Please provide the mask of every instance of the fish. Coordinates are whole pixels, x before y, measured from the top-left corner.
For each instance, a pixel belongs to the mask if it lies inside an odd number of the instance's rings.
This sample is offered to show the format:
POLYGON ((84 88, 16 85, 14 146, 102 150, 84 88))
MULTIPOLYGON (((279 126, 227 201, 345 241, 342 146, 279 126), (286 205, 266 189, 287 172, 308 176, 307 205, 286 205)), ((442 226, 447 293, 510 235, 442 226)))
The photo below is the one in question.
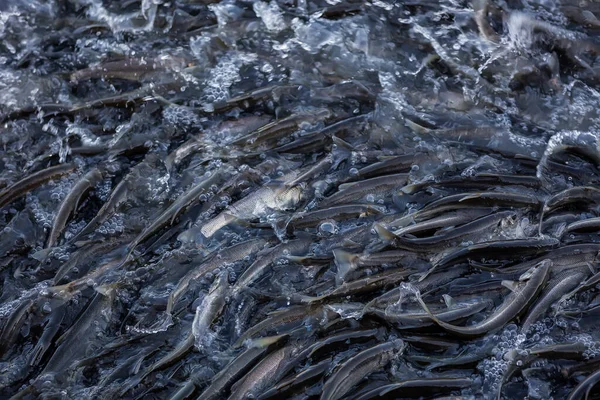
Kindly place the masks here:
POLYGON ((48 320, 44 327, 44 331, 29 355, 27 362, 29 366, 38 366, 50 348, 55 337, 58 333, 66 313, 65 307, 63 306, 57 311, 48 316, 48 320))
POLYGON ((472 221, 475 219, 492 213, 493 209, 482 208, 482 209, 475 208, 475 209, 460 210, 455 212, 448 212, 436 217, 412 224, 392 231, 394 235, 399 236, 410 235, 414 236, 419 233, 453 227, 453 226, 462 225, 472 221))
MULTIPOLYGON (((402 173, 409 172, 413 165, 417 165, 435 160, 434 156, 427 153, 418 153, 414 154, 405 154, 397 156, 391 156, 366 166, 358 170, 357 176, 366 179, 398 173, 402 173)), ((402 190, 407 187, 405 185, 402 190)))
POLYGON ((565 190, 554 195, 545 201, 542 212, 539 220, 542 221, 544 216, 545 215, 557 209, 565 206, 571 203, 581 202, 586 203, 600 202, 600 190, 593 187, 574 187, 565 190))
POLYGON ((228 292, 228 279, 229 275, 227 270, 224 270, 215 280, 209 291, 200 304, 196 309, 195 317, 192 323, 192 334, 194 337, 194 342, 195 346, 198 350, 206 348, 206 343, 211 343, 207 340, 208 330, 214 319, 218 317, 222 312, 226 302, 226 296, 228 292))
POLYGON ((157 231, 166 225, 173 224, 178 215, 195 203, 200 201, 201 194, 210 194, 210 188, 221 180, 223 173, 212 173, 199 183, 191 187, 176 200, 144 229, 128 246, 130 255, 134 251, 137 246, 157 231))
POLYGON ((406 182, 408 178, 408 174, 402 173, 367 179, 361 181, 343 184, 338 187, 338 191, 328 197, 324 198, 319 204, 320 209, 326 208, 345 203, 360 201, 369 195, 377 196, 389 193, 396 188, 403 186, 406 182))
POLYGON ((20 198, 32 190, 51 180, 73 172, 78 167, 74 164, 69 163, 67 164, 60 164, 43 169, 25 177, 0 191, 0 208, 5 206, 20 198))
MULTIPOLYGON (((125 237, 116 239, 103 241, 96 243, 91 243, 82 245, 79 250, 73 253, 68 261, 64 262, 56 271, 52 281, 54 285, 58 285, 71 271, 79 265, 91 264, 92 258, 96 257, 100 254, 105 254, 114 250, 117 249, 120 244, 124 244, 131 238, 126 235, 125 237)), ((118 258, 121 255, 117 255, 118 258)))
POLYGON ((393 247, 416 252, 438 250, 451 244, 469 237, 481 235, 485 231, 495 227, 503 220, 516 217, 515 213, 511 211, 504 211, 491 214, 467 223, 443 234, 437 234, 433 236, 421 238, 408 238, 397 235, 378 224, 374 224, 374 228, 377 232, 382 240, 390 243, 393 247))
POLYGON ((460 176, 431 182, 427 181, 417 184, 407 185, 401 188, 402 194, 413 194, 426 188, 437 187, 449 187, 480 188, 485 189, 494 188, 500 186, 516 186, 531 187, 535 188, 540 186, 540 180, 535 176, 507 175, 484 173, 480 173, 471 177, 466 177, 460 176))
POLYGON ((573 222, 567 225, 563 232, 562 231, 562 236, 574 232, 595 232, 600 231, 600 218, 596 217, 597 218, 590 218, 578 221, 573 222))
POLYGON ((595 385, 600 379, 600 370, 597 370, 588 376, 575 387, 568 395, 567 400, 576 400, 588 397, 592 389, 595 385))
POLYGON ((326 380, 324 384, 321 396, 321 400, 336 400, 345 396, 357 383, 370 374, 386 366, 392 360, 400 355, 406 349, 406 344, 400 339, 395 339, 365 350, 343 362, 326 380))
POLYGON ((285 184, 286 181, 295 177, 296 173, 291 173, 281 178, 284 183, 280 185, 274 184, 259 189, 233 204, 212 219, 202 225, 201 232, 206 238, 210 238, 220 229, 237 220, 250 220, 256 218, 260 215, 265 213, 269 210, 279 210, 294 209, 302 198, 303 189, 303 185, 297 185, 289 188, 285 184))
POLYGON ((499 43, 500 39, 499 35, 494 31, 487 20, 487 16, 490 5, 488 0, 477 0, 473 2, 474 14, 474 18, 478 28, 480 35, 490 42, 495 43, 499 43))
POLYGON ((364 254, 354 254, 342 249, 334 249, 333 251, 334 261, 337 268, 336 279, 336 284, 340 285, 347 280, 347 276, 362 267, 370 267, 379 266, 383 264, 396 265, 415 256, 411 252, 404 250, 391 250, 364 254))
POLYGON ((290 133, 298 129, 300 124, 309 122, 313 123, 324 120, 330 117, 330 112, 324 108, 320 110, 315 110, 311 113, 302 113, 294 114, 282 119, 271 122, 242 137, 236 139, 228 143, 230 145, 243 145, 255 148, 264 141, 276 139, 283 135, 290 133))
POLYGON ((89 328, 93 321, 99 321, 95 329, 103 330, 107 329, 110 319, 113 314, 113 310, 112 305, 115 300, 116 292, 116 285, 103 287, 95 293, 92 299, 80 314, 75 323, 56 340, 57 349, 52 355, 43 369, 44 373, 48 373, 65 374, 74 363, 84 358, 88 347, 95 338, 91 338, 85 335, 85 330, 89 328), (86 341, 81 339, 86 337, 86 341))
POLYGON ((431 371, 447 369, 453 369, 463 367, 467 367, 470 365, 476 364, 488 357, 492 354, 493 347, 490 343, 481 348, 473 349, 466 349, 456 356, 452 357, 419 356, 417 355, 407 357, 413 362, 422 363, 427 364, 426 370, 431 371))
POLYGON ((501 258, 507 255, 511 251, 513 256, 518 255, 535 255, 542 254, 554 248, 558 247, 559 241, 553 238, 547 239, 518 239, 502 241, 485 242, 472 245, 455 251, 435 262, 434 267, 446 266, 452 263, 457 263, 466 259, 472 260, 478 257, 494 258, 497 257, 501 258))
POLYGON ((34 305, 34 300, 30 298, 26 299, 16 306, 4 323, 0 334, 0 338, 2 339, 0 347, 0 356, 4 356, 9 351, 11 346, 17 339, 17 335, 19 334, 19 330, 25 322, 27 315, 31 312, 34 305))
POLYGON ((46 243, 46 248, 50 248, 53 247, 65 227, 69 217, 77 208, 81 199, 85 192, 96 186, 103 178, 102 170, 94 168, 82 177, 73 187, 61 203, 54 219, 52 227, 46 243))
MULTIPOLYGON (((352 398, 354 400, 364 400, 382 398, 390 398, 391 396, 414 397, 420 397, 422 393, 437 392, 447 392, 471 387, 473 383, 469 378, 457 377, 434 377, 430 378, 426 378, 406 380, 401 382, 380 386, 352 398)), ((462 399, 462 397, 449 396, 447 400, 456 399, 462 399)), ((442 400, 445 397, 435 397, 442 400)))
POLYGON ((311 304, 307 305, 295 305, 282 310, 273 311, 260 321, 245 331, 236 341, 233 345, 234 348, 240 348, 246 341, 263 332, 278 331, 278 334, 289 334, 297 328, 305 325, 312 325, 318 322, 322 324, 324 321, 328 321, 336 318, 337 314, 331 309, 321 304, 311 304))
POLYGON ((286 243, 282 243, 270 249, 266 249, 262 254, 258 254, 256 261, 247 268, 236 281, 230 292, 232 297, 236 297, 253 282, 260 278, 260 277, 269 266, 279 258, 288 255, 305 254, 309 249, 311 242, 310 238, 299 238, 286 243))
POLYGON ((304 303, 321 302, 336 298, 352 296, 371 292, 394 285, 404 279, 413 272, 409 269, 391 269, 378 274, 373 275, 340 284, 336 288, 323 293, 317 296, 299 295, 287 295, 291 300, 295 300, 304 303))
POLYGON ((288 221, 286 225, 295 227, 293 229, 299 229, 311 227, 314 227, 325 220, 345 220, 353 218, 361 218, 373 215, 381 214, 383 211, 381 208, 374 205, 352 204, 346 205, 333 207, 326 209, 307 212, 299 213, 294 216, 288 221))
POLYGON ((196 267, 190 270, 184 277, 180 279, 176 286, 170 293, 166 309, 166 314, 169 315, 172 313, 175 303, 179 298, 187 289, 191 281, 197 279, 210 272, 226 264, 233 263, 240 260, 249 255, 261 249, 267 244, 267 240, 260 238, 248 240, 226 248, 219 251, 214 255, 196 267))
POLYGON ((134 178, 133 172, 125 176, 116 186, 110 194, 110 196, 97 213, 86 225, 70 242, 76 242, 80 237, 85 236, 93 232, 96 228, 96 227, 109 218, 117 211, 119 207, 127 201, 127 197, 129 193, 129 188, 134 178))
POLYGON ((485 320, 474 325, 463 327, 450 324, 439 319, 429 309, 420 296, 416 297, 418 301, 433 321, 446 331, 453 334, 470 338, 481 336, 487 333, 501 328, 510 321, 524 311, 531 303, 535 298, 546 282, 552 262, 549 260, 544 260, 522 276, 521 282, 517 283, 510 295, 505 298, 501 306, 497 309, 485 320))
POLYGON ((314 382, 320 380, 322 376, 328 371, 333 368, 332 361, 328 360, 324 360, 314 365, 308 366, 299 373, 284 381, 280 382, 272 388, 263 392, 258 398, 262 400, 273 398, 282 398, 282 396, 289 396, 295 392, 301 392, 303 388, 309 386, 314 382))
POLYGON ((339 333, 325 338, 307 347, 302 353, 304 355, 308 358, 315 358, 319 353, 335 344, 339 345, 348 344, 349 342, 360 341, 366 341, 377 338, 380 334, 384 333, 379 329, 371 329, 367 330, 353 330, 339 333))
POLYGON ((141 81, 147 76, 154 73, 174 68, 181 68, 184 60, 178 60, 174 58, 165 59, 160 57, 155 59, 142 59, 131 58, 115 61, 107 61, 72 73, 70 77, 72 82, 78 82, 90 79, 123 79, 137 81, 141 81))
POLYGON ((232 360, 225 367, 213 377, 209 386, 204 390, 200 396, 203 399, 210 400, 222 398, 232 385, 240 379, 258 363, 262 357, 285 339, 287 335, 278 335, 259 339, 253 343, 254 345, 246 349, 240 353, 232 360))
POLYGON ((120 390, 120 396, 123 396, 146 378, 150 374, 155 371, 166 367, 176 362, 185 356, 189 352, 191 351, 194 346, 195 340, 195 336, 191 333, 189 333, 169 352, 132 378, 128 379, 120 390))
POLYGON ((290 344, 272 352, 259 362, 239 381, 232 386, 231 393, 227 400, 241 400, 259 394, 268 387, 271 382, 276 382, 287 370, 286 365, 296 349, 296 345, 290 344))
POLYGON ((540 318, 541 318, 551 305, 580 284, 591 272, 587 267, 579 268, 572 268, 558 272, 555 276, 551 278, 547 284, 547 288, 543 289, 537 302, 533 306, 521 324, 520 329, 525 332, 540 318))
MULTIPOLYGON (((393 325, 399 329, 412 329, 425 327, 435 325, 435 323, 426 312, 404 312, 400 313, 372 307, 365 308, 365 314, 369 315, 373 315, 393 325)), ((435 316, 440 320, 446 322, 451 322, 470 317, 490 306, 490 302, 486 301, 482 301, 471 304, 458 305, 446 310, 439 311, 435 316)))

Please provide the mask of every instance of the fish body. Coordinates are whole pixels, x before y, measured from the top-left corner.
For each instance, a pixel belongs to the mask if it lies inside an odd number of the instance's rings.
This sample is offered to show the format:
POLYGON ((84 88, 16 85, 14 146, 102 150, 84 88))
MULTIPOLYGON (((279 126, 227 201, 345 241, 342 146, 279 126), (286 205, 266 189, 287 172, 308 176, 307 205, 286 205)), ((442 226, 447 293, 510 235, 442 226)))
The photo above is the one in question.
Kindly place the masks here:
POLYGON ((370 374, 382 368, 395 357, 403 351, 406 345, 400 338, 395 340, 381 344, 363 351, 352 357, 343 363, 325 382, 321 396, 321 400, 336 400, 341 398, 351 390, 353 386, 370 374))

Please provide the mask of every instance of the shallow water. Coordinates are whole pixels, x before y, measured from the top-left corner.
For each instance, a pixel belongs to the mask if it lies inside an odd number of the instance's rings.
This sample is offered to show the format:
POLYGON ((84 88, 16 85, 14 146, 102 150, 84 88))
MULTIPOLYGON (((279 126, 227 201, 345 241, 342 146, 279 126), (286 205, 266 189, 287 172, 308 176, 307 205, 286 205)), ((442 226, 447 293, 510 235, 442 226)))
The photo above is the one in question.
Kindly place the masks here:
POLYGON ((57 0, 44 2, 7 0, 0 3, 0 391, 7 398, 343 398, 518 398, 541 399, 594 396, 599 356, 597 322, 598 292, 594 278, 598 270, 600 128, 599 56, 600 4, 592 1, 292 1, 143 1, 57 0), (370 352, 382 351, 363 373, 353 370, 348 381, 340 378, 355 361, 370 352), (476 335, 459 328, 487 323, 476 335), (446 322, 432 320, 419 299, 446 322), (239 371, 214 392, 223 377, 239 366, 239 371))

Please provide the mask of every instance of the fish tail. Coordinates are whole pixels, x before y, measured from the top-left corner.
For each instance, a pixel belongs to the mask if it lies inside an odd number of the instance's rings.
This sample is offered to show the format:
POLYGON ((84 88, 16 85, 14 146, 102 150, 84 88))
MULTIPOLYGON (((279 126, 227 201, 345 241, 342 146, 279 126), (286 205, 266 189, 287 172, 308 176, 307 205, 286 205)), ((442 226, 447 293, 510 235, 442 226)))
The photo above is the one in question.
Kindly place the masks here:
POLYGON ((431 132, 431 129, 429 129, 421 125, 420 125, 413 121, 407 118, 405 118, 405 125, 409 128, 416 133, 421 134, 426 134, 431 132))
POLYGON ((342 284, 345 280, 346 276, 357 268, 359 256, 346 251, 341 249, 337 249, 333 251, 334 261, 337 267, 336 282, 338 286, 342 284))
POLYGON ((353 146, 347 142, 333 135, 332 139, 335 146, 332 150, 333 158, 333 164, 332 168, 335 169, 343 162, 350 158, 351 155, 354 150, 353 146))
POLYGON ((386 241, 390 241, 395 239, 396 235, 392 232, 379 223, 374 223, 373 227, 376 232, 381 240, 386 241))

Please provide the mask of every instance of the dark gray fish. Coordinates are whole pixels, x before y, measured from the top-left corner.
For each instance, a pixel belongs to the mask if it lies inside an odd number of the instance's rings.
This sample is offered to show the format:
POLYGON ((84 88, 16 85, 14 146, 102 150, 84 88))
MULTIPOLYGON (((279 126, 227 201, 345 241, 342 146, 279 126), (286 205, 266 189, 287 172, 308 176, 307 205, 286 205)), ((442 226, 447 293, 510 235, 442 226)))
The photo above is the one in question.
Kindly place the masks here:
POLYGON ((199 278, 208 273, 212 273, 216 269, 225 265, 241 260, 250 255, 262 249, 267 244, 267 240, 260 238, 248 240, 226 248, 219 251, 207 260, 189 271, 184 277, 180 279, 176 286, 170 294, 167 305, 167 314, 170 315, 177 300, 187 289, 191 281, 199 278))
POLYGON ((179 214, 180 214, 197 202, 201 201, 200 196, 206 193, 210 193, 210 188, 221 180, 223 172, 215 172, 207 177, 199 183, 191 187, 176 200, 144 229, 128 246, 130 254, 134 251, 137 246, 157 231, 165 226, 173 223, 179 214))
POLYGON ((558 246, 560 242, 556 239, 519 239, 479 243, 459 249, 447 255, 435 262, 434 266, 439 267, 468 260, 474 260, 483 257, 489 259, 506 259, 510 256, 514 257, 536 255, 545 253, 558 246))
POLYGON ((81 199, 85 192, 92 188, 102 180, 104 174, 97 168, 92 170, 82 177, 73 187, 62 202, 56 214, 50 234, 46 243, 46 248, 53 247, 67 223, 69 217, 77 208, 81 199))
POLYGON ((531 303, 546 283, 552 262, 549 260, 544 260, 530 271, 526 275, 522 277, 522 281, 516 284, 510 295, 505 298, 501 306, 491 315, 483 321, 474 325, 463 327, 450 324, 441 320, 434 315, 419 296, 418 301, 429 315, 440 327, 449 332, 458 335, 468 337, 476 337, 501 328, 525 310, 531 303))
POLYGON ((595 371, 595 372, 588 376, 575 387, 568 396, 567 400, 575 400, 584 399, 588 398, 590 393, 592 389, 600 380, 600 370, 595 371))
POLYGON ((27 193, 34 189, 51 180, 70 173, 74 171, 77 167, 73 164, 61 164, 55 166, 49 167, 43 170, 34 173, 14 183, 0 192, 0 208, 23 196, 27 193))
POLYGON ((287 369, 286 365, 297 350, 297 345, 287 345, 271 353, 258 363, 239 381, 232 386, 231 395, 227 398, 230 400, 241 400, 258 395, 281 377, 287 369))
POLYGON ((257 399, 264 400, 274 398, 282 398, 288 396, 288 397, 295 392, 297 393, 314 383, 319 381, 322 377, 325 374, 333 368, 333 362, 330 360, 325 360, 313 365, 307 367, 297 374, 288 379, 278 383, 277 385, 261 394, 257 399))
POLYGON ((396 339, 368 349, 361 352, 342 363, 325 382, 321 396, 321 400, 336 400, 345 396, 357 383, 370 374, 384 367, 394 358, 403 352, 406 346, 404 342, 400 339, 396 339))
POLYGON ((453 243, 470 237, 482 235, 484 232, 497 226, 499 223, 508 218, 513 218, 517 215, 512 211, 504 211, 495 213, 485 216, 441 234, 437 234, 433 236, 421 238, 408 238, 394 234, 378 224, 374 224, 374 228, 377 232, 382 240, 390 243, 393 247, 416 252, 439 251, 453 243))
POLYGON ((209 386, 201 393, 200 398, 208 400, 223 398, 233 383, 244 376, 253 366, 257 364, 259 358, 265 355, 269 350, 272 347, 282 340, 286 336, 276 336, 255 340, 252 346, 242 352, 230 362, 227 366, 214 376, 209 386))
POLYGON ((3 324, 0 334, 0 356, 4 356, 10 349, 13 343, 17 340, 17 336, 19 335, 19 331, 24 323, 28 313, 30 312, 34 304, 34 299, 26 299, 17 305, 3 324))
MULTIPOLYGON (((396 312, 385 309, 371 308, 366 308, 364 313, 374 315, 389 323, 394 325, 398 329, 412 329, 425 327, 435 325, 435 323, 426 312, 396 312)), ((449 309, 437 311, 435 315, 440 321, 451 322, 470 317, 489 307, 491 302, 482 301, 471 304, 457 305, 449 309)))
POLYGON ((242 291, 247 288, 255 281, 261 277, 269 266, 279 258, 289 255, 294 255, 305 254, 308 252, 311 242, 312 244, 311 238, 299 238, 299 239, 288 241, 290 242, 280 244, 257 255, 257 260, 245 269, 234 285, 231 289, 231 295, 235 297, 242 291))
POLYGON ((539 319, 544 315, 554 302, 558 301, 565 295, 584 281, 591 273, 590 269, 586 266, 578 268, 571 267, 558 273, 548 281, 547 286, 540 294, 539 298, 529 311, 526 317, 521 324, 521 329, 525 332, 539 319))
POLYGON ((129 58, 124 60, 103 62, 95 66, 77 71, 71 74, 71 80, 76 82, 95 78, 104 79, 124 79, 136 81, 141 81, 148 75, 174 68, 182 69, 185 60, 172 58, 143 59, 129 58))
POLYGON ((369 195, 375 196, 379 196, 387 194, 398 188, 402 187, 406 182, 408 178, 408 174, 395 174, 386 176, 368 179, 361 181, 344 184, 340 185, 337 192, 319 202, 319 208, 326 208, 346 203, 350 203, 362 200, 369 195))

